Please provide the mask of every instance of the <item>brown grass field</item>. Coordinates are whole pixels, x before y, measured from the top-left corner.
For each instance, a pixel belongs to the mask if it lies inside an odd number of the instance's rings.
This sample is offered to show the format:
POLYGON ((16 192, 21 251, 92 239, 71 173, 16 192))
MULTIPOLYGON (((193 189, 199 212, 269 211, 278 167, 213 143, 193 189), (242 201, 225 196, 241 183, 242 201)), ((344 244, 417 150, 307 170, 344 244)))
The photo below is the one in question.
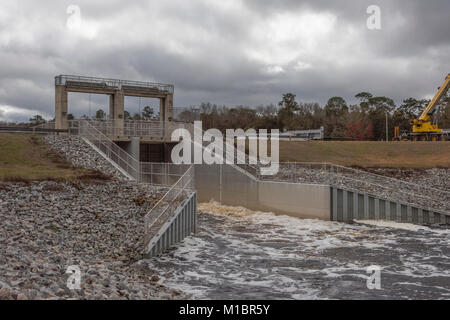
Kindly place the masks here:
MULTIPOLYGON (((367 167, 416 168, 422 168, 441 167, 450 168, 450 142, 379 142, 357 141, 280 141, 280 162, 329 162, 346 166, 367 167)), ((35 135, 7 134, 0 134, 0 181, 63 180, 104 180, 108 178, 97 172, 74 167, 64 159, 51 150, 49 146, 42 141, 42 137, 35 135)))
POLYGON ((55 180, 59 181, 72 180, 82 180, 86 181, 93 180, 103 180, 108 178, 99 173, 94 171, 74 167, 63 158, 54 152, 38 135, 14 134, 2 134, 0 136, 0 181, 21 181, 44 180, 55 180))
POLYGON ((441 167, 450 168, 450 142, 382 142, 360 141, 280 141, 280 162, 329 162, 346 166, 371 167, 416 168, 422 168, 441 167))

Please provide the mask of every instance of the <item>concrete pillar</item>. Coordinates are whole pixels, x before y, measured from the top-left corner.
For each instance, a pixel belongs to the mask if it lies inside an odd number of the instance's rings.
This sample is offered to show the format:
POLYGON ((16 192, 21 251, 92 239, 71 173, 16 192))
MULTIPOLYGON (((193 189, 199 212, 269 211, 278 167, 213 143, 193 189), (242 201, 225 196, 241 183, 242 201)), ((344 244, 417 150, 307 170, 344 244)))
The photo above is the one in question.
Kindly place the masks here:
POLYGON ((68 95, 66 90, 64 86, 59 85, 55 85, 55 128, 58 129, 68 129, 68 95))
POLYGON ((113 98, 113 106, 112 110, 113 118, 114 119, 113 124, 115 128, 115 135, 120 136, 122 136, 124 131, 124 96, 123 92, 118 90, 114 93, 113 98))
POLYGON ((162 131, 161 135, 165 137, 166 132, 165 127, 165 116, 166 112, 165 107, 165 100, 164 98, 160 98, 160 109, 159 120, 161 124, 162 131))
POLYGON ((135 166, 135 170, 131 171, 132 176, 138 181, 139 181, 140 175, 140 137, 131 137, 130 141, 128 142, 123 142, 118 145, 131 156, 138 161, 137 162, 136 164, 135 162, 129 163, 135 166))
POLYGON ((140 161, 140 137, 132 137, 130 143, 130 148, 129 153, 131 156, 139 161, 140 161))
POLYGON ((171 121, 173 117, 173 94, 168 94, 164 100, 164 102, 165 116, 164 121, 171 121))
POLYGON ((109 120, 114 120, 114 95, 109 95, 109 120))
POLYGON ((173 116, 173 96, 172 94, 168 94, 165 98, 160 98, 160 121, 171 121, 173 116))
POLYGON ((173 115, 173 96, 172 94, 168 94, 165 98, 161 98, 160 101, 160 123, 161 121, 163 131, 162 134, 166 139, 170 139, 171 132, 168 132, 169 127, 168 129, 167 123, 168 121, 172 121, 173 115))

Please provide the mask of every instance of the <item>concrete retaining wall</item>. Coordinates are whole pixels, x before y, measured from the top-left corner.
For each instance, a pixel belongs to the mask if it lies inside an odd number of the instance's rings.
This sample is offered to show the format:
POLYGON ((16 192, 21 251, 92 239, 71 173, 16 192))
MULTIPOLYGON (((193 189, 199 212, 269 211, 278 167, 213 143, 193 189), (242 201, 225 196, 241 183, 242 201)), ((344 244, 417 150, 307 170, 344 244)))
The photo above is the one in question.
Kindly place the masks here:
POLYGON ((197 227, 197 217, 196 212, 197 202, 196 193, 194 192, 178 209, 172 217, 163 225, 159 231, 149 243, 148 247, 145 248, 145 254, 146 258, 150 258, 159 255, 176 243, 181 242, 186 237, 195 232, 197 227))
POLYGON ((315 218, 325 220, 330 220, 330 187, 326 185, 320 185, 262 181, 258 180, 240 168, 230 165, 195 165, 196 187, 199 202, 208 202, 212 200, 218 201, 225 205, 236 206, 242 206, 252 210, 258 211, 273 212, 279 214, 284 214, 301 218, 315 218))
POLYGON ((236 206, 241 206, 257 211, 273 212, 279 214, 285 214, 301 218, 312 218, 345 222, 350 222, 355 219, 388 220, 421 224, 450 224, 450 214, 378 197, 371 195, 346 190, 325 185, 267 181, 262 181, 236 166, 228 165, 196 165, 195 170, 198 201, 202 202, 217 201, 225 205, 236 206))

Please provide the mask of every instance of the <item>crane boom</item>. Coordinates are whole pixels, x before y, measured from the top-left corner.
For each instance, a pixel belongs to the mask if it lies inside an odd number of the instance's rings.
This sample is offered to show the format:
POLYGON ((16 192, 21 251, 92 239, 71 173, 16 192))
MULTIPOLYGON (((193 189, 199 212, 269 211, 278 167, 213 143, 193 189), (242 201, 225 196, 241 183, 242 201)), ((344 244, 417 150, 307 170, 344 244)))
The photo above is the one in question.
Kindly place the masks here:
POLYGON ((433 114, 436 110, 442 98, 447 96, 447 94, 450 88, 450 73, 449 73, 433 98, 418 118, 410 120, 410 124, 412 128, 411 132, 400 134, 399 127, 395 127, 395 135, 394 140, 431 141, 450 140, 450 133, 448 130, 444 131, 433 121, 433 114))
POLYGON ((440 100, 442 96, 446 95, 450 85, 450 74, 448 74, 443 84, 439 87, 438 91, 430 102, 427 107, 422 113, 418 119, 419 120, 426 121, 429 117, 430 113, 435 109, 436 103, 440 100))

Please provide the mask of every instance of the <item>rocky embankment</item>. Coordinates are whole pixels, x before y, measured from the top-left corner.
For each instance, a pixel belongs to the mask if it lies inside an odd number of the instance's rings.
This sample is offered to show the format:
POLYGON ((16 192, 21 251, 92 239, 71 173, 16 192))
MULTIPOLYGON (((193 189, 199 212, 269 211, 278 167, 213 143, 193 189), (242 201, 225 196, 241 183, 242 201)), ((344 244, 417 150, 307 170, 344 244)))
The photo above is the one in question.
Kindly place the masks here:
POLYGON ((116 178, 107 181, 87 182, 76 181, 62 182, 45 181, 41 182, 0 183, 0 279, 0 299, 167 299, 181 297, 181 293, 166 288, 158 284, 158 276, 138 261, 142 258, 144 221, 144 216, 164 193, 166 190, 125 181, 112 171, 114 168, 102 158, 92 154, 88 146, 76 138, 51 138, 51 144, 76 165, 114 175, 116 178), (80 289, 69 289, 67 282, 70 274, 66 273, 68 267, 76 265, 80 271, 80 289))
POLYGON ((126 180, 124 176, 112 165, 95 151, 78 136, 56 136, 50 135, 44 137, 44 141, 48 143, 52 148, 56 152, 64 157, 75 166, 87 169, 97 170, 118 180, 126 180))
POLYGON ((440 189, 446 191, 450 191, 450 168, 435 168, 425 169, 403 168, 367 168, 366 171, 373 173, 398 179, 428 187, 440 189))

